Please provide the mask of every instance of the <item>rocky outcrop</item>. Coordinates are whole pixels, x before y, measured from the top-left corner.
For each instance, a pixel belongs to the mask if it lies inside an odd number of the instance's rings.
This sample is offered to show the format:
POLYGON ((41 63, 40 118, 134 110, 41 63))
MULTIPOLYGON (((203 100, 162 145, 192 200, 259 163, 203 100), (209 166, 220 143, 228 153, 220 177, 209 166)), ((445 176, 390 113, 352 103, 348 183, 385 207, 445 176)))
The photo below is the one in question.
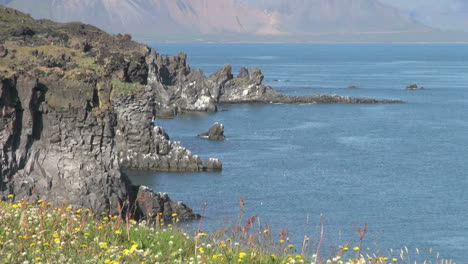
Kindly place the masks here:
POLYGON ((206 138, 213 140, 223 140, 225 139, 224 132, 224 126, 223 124, 215 123, 209 130, 209 131, 202 133, 197 136, 201 137, 206 138))
MULTIPOLYGON (((0 187, 0 195, 14 194, 16 199, 45 200, 58 204, 69 204, 75 207, 89 208, 95 212, 107 212, 115 215, 130 210, 137 217, 150 217, 162 212, 167 219, 174 211, 185 220, 197 217, 191 210, 182 203, 171 201, 167 195, 155 193, 146 188, 132 185, 121 168, 139 168, 165 170, 197 170, 207 169, 198 157, 193 155, 179 144, 170 142, 169 138, 162 128, 153 126, 149 108, 138 104, 138 100, 115 100, 115 106, 105 110, 97 109, 91 98, 84 97, 75 103, 81 107, 60 108, 52 106, 49 102, 50 98, 48 94, 53 88, 34 77, 28 76, 21 76, 1 80, 1 90, 2 114, 0 120, 0 173, 2 180, 0 187), (127 104, 128 109, 121 106, 127 104)), ((94 87, 82 85, 76 93, 86 95, 86 90, 94 87)))
POLYGON ((195 111, 212 112, 217 111, 217 104, 258 103, 293 104, 311 104, 336 103, 359 104, 396 103, 403 103, 399 100, 380 100, 365 98, 353 98, 344 96, 334 95, 290 96, 279 93, 272 88, 263 84, 264 76, 259 68, 254 68, 250 72, 243 66, 236 78, 232 73, 231 65, 225 65, 218 71, 206 78, 201 70, 192 71, 186 62, 187 56, 184 52, 172 57, 167 57, 154 53, 147 60, 149 71, 149 84, 155 92, 158 117, 163 118, 170 118, 179 113, 195 111))
POLYGON ((417 84, 413 84, 408 86, 407 85, 406 90, 422 90, 425 88, 421 86, 418 86, 417 84))
POLYGON ((353 85, 349 86, 348 85, 347 89, 352 90, 360 89, 358 88, 360 87, 353 85))
MULTIPOLYGON (((194 155, 178 142, 172 142, 163 128, 154 125, 157 91, 147 86, 149 74, 146 58, 150 53, 147 46, 133 42, 128 35, 111 36, 94 27, 78 23, 60 24, 49 21, 37 21, 26 15, 11 9, 0 8, 0 16, 9 20, 0 29, 1 55, 13 52, 8 57, 0 60, 0 199, 4 199, 10 194, 14 194, 15 199, 26 199, 32 202, 40 199, 59 205, 66 204, 78 208, 88 208, 97 214, 104 212, 115 215, 130 213, 136 218, 151 218, 161 214, 168 219, 176 212, 181 220, 199 217, 181 202, 171 201, 167 194, 157 193, 145 187, 133 185, 122 170, 127 169, 144 169, 168 171, 192 171, 211 170, 222 167, 220 160, 211 159, 204 164, 198 156, 194 155)), ((168 65, 168 72, 172 72, 172 64, 168 65)))

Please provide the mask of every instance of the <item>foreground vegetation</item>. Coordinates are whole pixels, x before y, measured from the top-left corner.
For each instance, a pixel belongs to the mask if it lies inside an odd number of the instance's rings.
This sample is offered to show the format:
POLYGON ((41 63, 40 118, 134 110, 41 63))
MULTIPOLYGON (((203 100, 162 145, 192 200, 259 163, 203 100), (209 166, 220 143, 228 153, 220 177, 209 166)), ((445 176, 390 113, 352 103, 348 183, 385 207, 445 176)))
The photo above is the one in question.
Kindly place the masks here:
MULTIPOLYGON (((337 247, 335 256, 327 258, 320 257, 320 240, 317 248, 312 249, 307 236, 301 245, 290 244, 285 232, 281 232, 278 238, 273 237, 269 228, 253 228, 256 218, 252 217, 242 222, 242 215, 238 220, 244 224, 236 224, 231 228, 208 234, 198 231, 190 235, 178 227, 178 219, 176 213, 168 224, 158 218, 151 224, 145 221, 137 222, 133 220, 123 221, 120 217, 103 214, 96 216, 88 209, 65 207, 55 207, 51 204, 40 200, 34 204, 23 201, 13 202, 14 197, 10 195, 7 202, 0 202, 0 263, 171 263, 250 263, 254 264, 273 263, 318 263, 343 264, 372 263, 416 263, 410 258, 408 249, 391 252, 386 256, 373 254, 360 248, 367 228, 357 229, 360 241, 355 245, 348 244, 337 247)), ((438 257, 424 263, 453 263, 450 261, 438 260, 438 257)))

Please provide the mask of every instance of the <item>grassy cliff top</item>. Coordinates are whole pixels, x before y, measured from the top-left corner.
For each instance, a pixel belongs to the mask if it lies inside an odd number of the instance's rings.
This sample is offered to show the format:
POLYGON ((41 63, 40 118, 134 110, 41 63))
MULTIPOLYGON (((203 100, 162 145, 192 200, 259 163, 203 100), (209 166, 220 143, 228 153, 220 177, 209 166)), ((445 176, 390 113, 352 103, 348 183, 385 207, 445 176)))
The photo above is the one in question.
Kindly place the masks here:
POLYGON ((39 77, 49 76, 53 75, 57 78, 76 79, 84 78, 97 79, 104 77, 110 77, 115 74, 117 78, 127 81, 120 71, 122 65, 134 61, 142 63, 142 58, 148 54, 149 48, 142 44, 132 41, 130 35, 111 35, 93 26, 80 23, 58 23, 48 20, 36 20, 27 14, 0 5, 0 75, 6 76, 16 73, 29 73, 39 77))

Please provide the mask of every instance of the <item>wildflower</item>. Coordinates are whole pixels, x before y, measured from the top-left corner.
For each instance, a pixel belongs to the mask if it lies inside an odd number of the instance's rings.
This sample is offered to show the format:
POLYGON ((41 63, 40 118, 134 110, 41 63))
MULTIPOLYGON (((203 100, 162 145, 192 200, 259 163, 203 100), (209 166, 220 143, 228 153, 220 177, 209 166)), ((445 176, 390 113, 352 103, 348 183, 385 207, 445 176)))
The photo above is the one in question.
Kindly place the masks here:
POLYGON ((204 252, 204 248, 203 247, 199 247, 198 251, 199 250, 202 254, 204 252))
POLYGON ((239 253, 239 258, 242 259, 246 256, 246 253, 242 252, 239 253))
POLYGON ((216 258, 217 260, 219 256, 216 254, 211 257, 215 260, 216 258))
POLYGON ((37 203, 39 204, 43 203, 43 200, 38 200, 37 203))
POLYGON ((264 231, 263 229, 263 233, 268 234, 269 233, 269 229, 265 229, 264 231))
POLYGON ((83 248, 87 248, 88 246, 86 244, 82 244, 81 248, 82 247, 83 248))
POLYGON ((80 230, 79 226, 78 228, 77 226, 74 230, 77 232, 81 231, 80 230))
POLYGON ((282 244, 286 241, 282 240, 284 239, 280 239, 279 243, 282 244))
POLYGON ((123 233, 119 230, 116 230, 115 233, 116 234, 120 234, 123 233))
POLYGON ((90 233, 86 232, 85 234, 84 232, 84 236, 88 237, 89 235, 90 237, 90 233))
POLYGON ((13 194, 9 194, 7 197, 7 198, 11 199, 15 196, 13 194))
POLYGON ((124 255, 128 255, 130 252, 130 250, 126 249, 124 249, 123 252, 124 255))
POLYGON ((107 259, 103 262, 106 264, 109 264, 113 262, 109 259, 107 259))
POLYGON ((399 260, 397 258, 393 258, 392 260, 393 262, 397 262, 399 260))
POLYGON ((53 236, 54 238, 58 238, 59 236, 59 234, 58 233, 54 233, 53 236))
POLYGON ((102 212, 101 215, 103 215, 103 216, 108 214, 105 213, 107 212, 102 212))
POLYGON ((220 244, 221 247, 224 248, 227 246, 225 242, 223 241, 221 241, 220 244))
POLYGON ((38 261, 42 260, 42 258, 40 257, 36 257, 35 260, 38 261))
POLYGON ((304 239, 305 241, 309 241, 311 239, 307 236, 305 236, 304 239))
POLYGON ((176 217, 178 214, 177 213, 173 213, 172 216, 172 217, 176 217))
POLYGON ((271 254, 270 257, 274 260, 278 259, 276 258, 278 257, 274 254, 271 254))
POLYGON ((61 242, 60 238, 56 238, 55 237, 54 242, 58 244, 59 243, 61 242))
POLYGON ((138 245, 136 244, 134 244, 130 247, 133 249, 137 249, 138 245))
POLYGON ((350 249, 347 247, 343 247, 342 250, 344 251, 348 251, 350 249))
POLYGON ((99 245, 101 249, 103 249, 107 248, 108 245, 107 242, 100 242, 99 245))
POLYGON ((103 226, 98 226, 98 229, 101 230, 103 229, 103 226))
POLYGON ((359 251, 360 249, 360 247, 357 247, 357 246, 352 249, 355 251, 359 251))
POLYGON ((291 249, 295 247, 294 246, 293 244, 289 244, 288 247, 289 248, 291 249))
POLYGON ((72 208, 72 206, 68 206, 66 209, 67 212, 71 210, 72 208))

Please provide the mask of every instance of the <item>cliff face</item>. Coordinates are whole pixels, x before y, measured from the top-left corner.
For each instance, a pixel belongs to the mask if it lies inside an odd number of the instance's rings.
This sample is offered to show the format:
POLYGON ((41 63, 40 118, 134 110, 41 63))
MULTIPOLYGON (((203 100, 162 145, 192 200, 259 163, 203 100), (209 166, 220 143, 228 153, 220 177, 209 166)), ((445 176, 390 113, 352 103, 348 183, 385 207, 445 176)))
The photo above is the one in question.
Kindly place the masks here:
POLYGON ((222 168, 220 163, 204 165, 198 156, 194 155, 177 142, 172 142, 161 127, 154 126, 153 120, 155 113, 154 91, 148 85, 148 68, 146 61, 150 51, 146 46, 133 42, 129 36, 111 36, 94 27, 77 23, 60 24, 44 20, 38 21, 15 10, 0 7, 0 178, 0 197, 4 198, 9 194, 14 194, 16 199, 45 200, 58 204, 70 204, 76 207, 90 208, 95 212, 107 212, 113 214, 130 212, 137 217, 152 217, 162 213, 168 218, 175 212, 184 220, 196 217, 184 204, 170 200, 166 194, 155 193, 144 187, 132 185, 122 172, 124 168, 183 171, 196 171, 222 168))

